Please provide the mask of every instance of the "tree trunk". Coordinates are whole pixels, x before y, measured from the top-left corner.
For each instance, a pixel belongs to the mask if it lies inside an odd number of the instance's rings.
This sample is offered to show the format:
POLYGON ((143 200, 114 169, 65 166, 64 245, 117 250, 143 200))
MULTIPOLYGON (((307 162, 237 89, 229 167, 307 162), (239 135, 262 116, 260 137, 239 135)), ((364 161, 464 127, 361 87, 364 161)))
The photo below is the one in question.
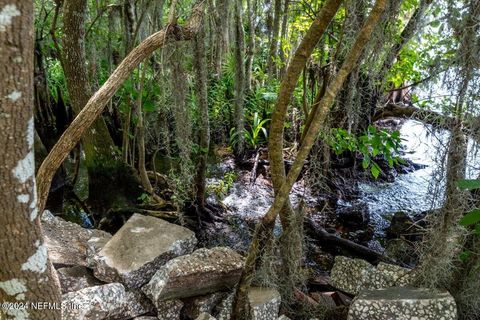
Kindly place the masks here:
POLYGON ((145 130, 143 116, 142 97, 145 78, 145 70, 146 66, 144 65, 140 72, 140 81, 136 106, 137 116, 137 134, 138 164, 138 169, 140 177, 141 182, 144 189, 148 192, 153 195, 154 191, 147 174, 146 166, 145 161, 145 130))
MULTIPOLYGON (((352 48, 341 68, 327 89, 325 94, 321 101, 310 128, 304 138, 295 160, 281 187, 275 196, 274 202, 257 226, 246 258, 244 270, 237 288, 232 311, 232 319, 240 319, 245 312, 246 294, 251 282, 253 274, 262 256, 262 251, 266 242, 271 238, 272 232, 276 217, 287 201, 291 189, 296 180, 313 145, 337 94, 351 70, 353 69, 370 37, 386 6, 386 0, 377 0, 364 26, 360 31, 352 48)), ((281 85, 280 93, 285 90, 284 85, 292 88, 290 92, 285 92, 287 96, 292 94, 297 81, 289 84, 288 79, 293 79, 297 80, 302 68, 297 71, 295 67, 293 72, 296 77, 291 78, 288 70, 281 85)), ((327 1, 318 17, 325 15, 333 17, 341 2, 342 1, 327 1)), ((317 42, 319 37, 313 37, 317 33, 311 29, 320 25, 323 20, 316 19, 306 35, 310 41, 317 42)), ((275 109, 272 118, 276 116, 280 119, 284 119, 286 113, 275 109)), ((283 140, 283 130, 274 137, 271 133, 270 140, 283 140)), ((310 43, 301 43, 308 48, 310 43)))
MULTIPOLYGON (((87 0, 64 0, 63 25, 63 48, 62 61, 70 99, 73 111, 77 115, 81 112, 91 96, 91 87, 88 80, 88 76, 86 64, 85 43, 85 21, 87 13, 87 0)), ((100 117, 93 123, 93 127, 84 134, 83 141, 83 146, 85 151, 87 167, 92 167, 97 159, 102 159, 111 157, 113 142, 103 119, 100 117)))
POLYGON ((235 0, 235 35, 236 39, 235 50, 235 110, 235 125, 236 129, 235 132, 237 136, 237 142, 235 146, 235 154, 240 157, 244 155, 245 143, 243 133, 245 122, 244 106, 245 82, 245 65, 244 61, 245 55, 244 36, 243 21, 242 17, 243 11, 241 0, 235 0))
POLYGON ((246 74, 245 79, 246 89, 249 93, 252 89, 252 76, 253 62, 255 51, 255 26, 253 22, 255 18, 257 2, 259 0, 254 0, 254 5, 252 8, 252 0, 247 0, 247 15, 248 37, 246 53, 247 60, 245 69, 246 74))
POLYGON ((198 32, 194 40, 194 66, 196 75, 196 92, 199 111, 199 154, 196 175, 196 201, 202 211, 205 209, 206 172, 208 153, 209 151, 210 135, 208 105, 207 78, 205 42, 205 34, 204 27, 201 27, 198 32))
POLYGON ((33 33, 33 1, 10 1, 0 0, 0 72, 3 76, 0 79, 0 140, 3 150, 0 156, 0 186, 2 193, 0 200, 0 253, 1 257, 0 282, 0 300, 3 304, 0 313, 0 318, 17 319, 61 320, 61 309, 36 310, 14 307, 13 304, 27 305, 32 302, 60 303, 60 292, 57 279, 48 257, 41 230, 39 213, 36 200, 34 165, 33 75, 34 71, 33 60, 34 44, 33 33))
POLYGON ((55 172, 84 134, 101 114, 105 106, 122 84, 129 77, 131 73, 143 60, 148 57, 157 49, 172 41, 188 40, 193 38, 202 22, 203 16, 203 2, 192 8, 192 13, 185 26, 178 26, 162 30, 150 36, 132 50, 129 54, 120 64, 102 86, 90 99, 83 109, 66 130, 42 164, 37 172, 38 188, 38 195, 39 211, 43 210, 53 176, 55 172))
POLYGON ((279 38, 280 24, 281 11, 282 5, 282 0, 274 0, 274 16, 272 32, 270 40, 269 54, 267 60, 267 70, 268 74, 272 77, 276 76, 277 69, 276 66, 277 51, 279 38))
POLYGON ((286 55, 282 45, 282 41, 287 40, 288 36, 287 34, 288 32, 288 14, 290 2, 290 0, 285 0, 283 9, 282 18, 281 34, 281 38, 279 50, 279 57, 281 62, 280 71, 280 77, 282 77, 286 69, 287 63, 286 59, 286 55))

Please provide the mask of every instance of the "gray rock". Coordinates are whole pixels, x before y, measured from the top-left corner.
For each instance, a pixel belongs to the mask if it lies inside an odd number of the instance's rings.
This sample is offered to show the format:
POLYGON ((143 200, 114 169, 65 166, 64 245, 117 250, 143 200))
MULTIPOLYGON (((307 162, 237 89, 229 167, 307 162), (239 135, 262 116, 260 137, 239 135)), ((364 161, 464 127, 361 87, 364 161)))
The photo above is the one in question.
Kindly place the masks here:
POLYGON ((380 263, 376 268, 365 260, 357 259, 353 259, 341 256, 335 257, 335 264, 331 271, 330 284, 335 287, 348 293, 355 295, 364 289, 376 289, 408 285, 411 280, 409 274, 411 270, 403 267, 384 263, 380 263))
POLYGON ((136 317, 132 319, 134 320, 158 320, 158 318, 153 316, 139 316, 141 317, 136 317))
POLYGON ((67 293, 62 296, 62 302, 66 307, 63 311, 63 320, 106 319, 117 319, 122 318, 125 316, 127 304, 125 288, 119 283, 113 283, 104 285, 85 288, 78 291, 67 293))
POLYGON ((148 282, 157 269, 171 259, 191 252, 196 245, 197 241, 193 232, 185 228, 157 218, 134 214, 101 250, 94 257, 94 273, 97 278, 107 282, 121 282, 128 288, 136 289, 148 282))
POLYGON ((233 293, 228 296, 219 304, 217 312, 217 319, 220 320, 229 320, 231 315, 232 306, 234 297, 234 293, 233 293))
POLYGON ((58 268, 57 272, 61 287, 62 294, 66 293, 80 290, 89 287, 96 286, 104 284, 94 277, 92 271, 85 267, 81 266, 73 266, 75 267, 70 267, 58 268))
POLYGON ((225 292, 218 292, 216 293, 183 299, 184 306, 183 313, 190 318, 194 319, 198 317, 202 313, 212 313, 212 311, 215 307, 217 305, 229 294, 225 292))
POLYGON ((375 267, 366 261, 361 259, 353 259, 342 256, 336 256, 334 265, 331 271, 330 280, 331 285, 345 292, 356 295, 359 292, 367 278, 371 281, 373 280, 372 274, 375 273, 375 267))
POLYGON ((280 317, 279 316, 277 320, 290 320, 290 318, 286 317, 288 316, 282 315, 280 317))
POLYGON ((201 249, 197 250, 191 254, 172 259, 158 270, 147 285, 141 288, 154 303, 166 300, 196 296, 233 288, 240 278, 243 266, 243 258, 236 252, 228 248, 218 247, 210 249, 201 249))
POLYGON ((87 242, 93 238, 101 239, 101 242, 105 242, 112 237, 109 233, 99 230, 82 228, 80 225, 66 221, 59 217, 54 216, 51 212, 45 209, 41 221, 45 238, 45 242, 48 250, 49 257, 54 265, 73 266, 88 266, 86 255, 88 246, 87 242))
POLYGON ((407 287, 392 287, 384 289, 362 291, 353 301, 348 313, 348 320, 452 320, 457 319, 457 312, 454 298, 447 292, 437 292, 427 289, 407 287))
POLYGON ((412 280, 412 278, 410 274, 411 270, 409 269, 394 265, 380 262, 377 267, 377 271, 382 273, 386 282, 388 286, 406 286, 410 284, 412 280))
POLYGON ((156 303, 157 313, 158 319, 163 320, 180 320, 181 312, 181 311, 183 307, 183 302, 180 300, 166 300, 168 301, 164 301, 158 302, 156 303))
POLYGON ((216 320, 216 318, 207 313, 203 312, 196 318, 194 319, 197 320, 216 320))
POLYGON ((126 300, 127 302, 126 306, 125 315, 129 318, 133 318, 133 317, 153 312, 155 308, 152 302, 140 291, 130 291, 126 293, 126 300))
POLYGON ((256 287, 251 287, 248 292, 249 317, 247 318, 250 320, 277 320, 281 301, 281 297, 279 293, 276 289, 256 287))

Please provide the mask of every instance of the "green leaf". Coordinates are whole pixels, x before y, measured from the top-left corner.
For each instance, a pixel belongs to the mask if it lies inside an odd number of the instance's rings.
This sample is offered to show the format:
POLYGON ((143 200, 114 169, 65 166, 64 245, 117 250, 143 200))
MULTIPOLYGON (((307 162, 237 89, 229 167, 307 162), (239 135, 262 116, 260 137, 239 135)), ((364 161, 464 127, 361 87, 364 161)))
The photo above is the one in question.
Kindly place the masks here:
POLYGON ((378 165, 374 162, 372 162, 371 171, 372 174, 375 179, 377 179, 381 171, 381 170, 378 165))
POLYGON ((369 157, 365 157, 362 162, 362 165, 363 169, 367 169, 370 164, 370 159, 369 157))
POLYGON ((461 220, 459 222, 460 225, 465 226, 473 225, 474 224, 480 222, 480 209, 476 208, 478 209, 474 209, 463 216, 461 220))
POLYGON ((475 234, 480 235, 480 224, 477 224, 475 228, 475 234))
POLYGON ((476 179, 472 180, 464 179, 466 180, 460 180, 457 182, 457 186, 461 189, 471 190, 480 188, 480 180, 476 179))

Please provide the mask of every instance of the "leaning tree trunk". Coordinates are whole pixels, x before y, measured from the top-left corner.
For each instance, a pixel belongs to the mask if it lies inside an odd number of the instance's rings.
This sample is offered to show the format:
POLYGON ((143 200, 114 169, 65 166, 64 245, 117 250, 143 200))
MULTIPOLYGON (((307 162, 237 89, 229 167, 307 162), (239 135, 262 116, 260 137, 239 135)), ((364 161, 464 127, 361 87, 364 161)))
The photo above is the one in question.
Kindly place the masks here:
POLYGON ((235 76, 235 130, 237 141, 235 148, 235 152, 236 156, 243 156, 245 147, 243 132, 245 124, 244 104, 245 86, 245 66, 244 59, 245 55, 244 34, 242 14, 242 0, 235 0, 235 36, 236 40, 235 49, 235 63, 236 67, 235 76))
POLYGON ((48 258, 47 251, 42 234, 36 199, 34 166, 33 74, 34 70, 33 61, 34 43, 33 34, 33 2, 26 0, 0 1, 0 72, 3 76, 0 79, 0 140, 3 150, 0 156, 0 186, 2 193, 0 200, 0 254, 1 258, 0 275, 0 301, 6 304, 0 311, 0 319, 30 319, 49 320, 61 319, 61 311, 56 309, 37 310, 7 306, 10 304, 26 305, 30 302, 39 302, 60 303, 60 292, 53 268, 48 258))
POLYGON ((204 27, 201 27, 197 35, 194 40, 194 64, 196 75, 196 91, 199 110, 199 154, 196 175, 196 200, 201 210, 205 210, 206 170, 208 153, 209 151, 210 135, 208 105, 207 82, 206 55, 205 46, 205 34, 204 27))
POLYGON ((133 70, 146 58, 147 58, 157 49, 172 41, 188 40, 193 38, 202 22, 203 16, 203 1, 192 8, 192 13, 185 26, 177 26, 162 30, 150 36, 141 43, 129 53, 98 91, 91 97, 85 106, 65 131, 44 161, 37 172, 38 188, 38 206, 40 211, 43 210, 53 176, 55 172, 84 134, 101 114, 107 103, 130 75, 133 70))
MULTIPOLYGON (((324 6, 300 44, 293 57, 283 80, 282 80, 279 93, 270 125, 269 154, 270 159, 272 180, 274 187, 275 194, 278 193, 285 179, 286 173, 283 158, 283 133, 285 119, 287 108, 292 98, 295 87, 307 61, 319 40, 325 31, 340 5, 342 1, 329 1, 324 6)), ((280 216, 283 228, 287 234, 293 234, 291 223, 293 214, 293 211, 289 200, 287 199, 286 204, 280 212, 280 216)), ((287 253, 296 251, 288 248, 301 248, 301 245, 297 243, 285 243, 282 240, 282 256, 284 263, 286 276, 295 272, 295 270, 289 270, 289 266, 296 266, 288 262, 289 258, 287 253)))
MULTIPOLYGON (((87 103, 91 95, 91 87, 89 83, 86 63, 85 42, 85 23, 87 12, 87 0, 64 0, 63 25, 63 35, 62 39, 63 47, 62 57, 63 67, 72 108, 75 114, 79 114, 87 103)), ((113 143, 105 123, 100 116, 93 124, 92 128, 86 132, 83 138, 83 145, 85 152, 87 168, 91 168, 97 160, 111 157, 113 143)))
MULTIPOLYGON (((284 206, 289 196, 290 191, 297 178, 326 118, 335 98, 348 75, 356 64, 363 50, 371 36, 375 25, 377 24, 386 5, 386 0, 377 0, 365 24, 360 31, 352 48, 341 68, 333 80, 328 87, 324 96, 320 102, 320 106, 315 113, 314 119, 306 135, 305 135, 294 162, 287 176, 283 180, 282 186, 276 194, 272 205, 257 226, 247 256, 244 269, 237 288, 233 305, 232 315, 232 319, 240 319, 245 312, 246 306, 246 295, 256 268, 262 257, 262 250, 271 237, 276 218, 278 214, 284 206)), ((325 11, 329 12, 333 11, 332 17, 342 1, 327 1, 319 15, 325 14, 325 11)), ((289 83, 288 79, 293 80, 287 70, 284 80, 281 85, 280 91, 285 90, 284 86, 291 86, 291 95, 297 82, 289 83)), ((283 112, 275 109, 273 115, 283 120, 287 111, 283 112)), ((271 132, 270 140, 283 140, 283 130, 274 137, 271 132)), ((311 28, 318 27, 319 23, 316 18, 311 28)), ((307 35, 312 33, 310 29, 307 35)), ((298 73, 302 72, 300 67, 298 73)))

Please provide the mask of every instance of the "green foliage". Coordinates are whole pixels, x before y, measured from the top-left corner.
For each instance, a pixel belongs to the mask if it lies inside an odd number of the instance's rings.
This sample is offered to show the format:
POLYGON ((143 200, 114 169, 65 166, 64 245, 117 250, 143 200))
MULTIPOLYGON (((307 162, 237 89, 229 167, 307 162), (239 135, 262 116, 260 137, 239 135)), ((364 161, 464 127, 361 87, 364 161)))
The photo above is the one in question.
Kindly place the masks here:
POLYGON ((219 180, 207 186, 207 192, 209 193, 213 193, 217 199, 218 200, 222 198, 227 195, 227 194, 232 187, 237 177, 237 174, 233 171, 228 171, 230 172, 226 172, 222 179, 219 180))
MULTIPOLYGON (((475 226, 474 232, 480 236, 480 208, 476 208, 465 214, 460 220, 459 224, 463 226, 475 226)), ((466 190, 471 190, 480 189, 480 180, 476 179, 470 180, 466 179, 465 180, 461 180, 457 182, 458 188, 466 190)))
MULTIPOLYGON (((265 140, 268 136, 267 131, 265 127, 266 123, 271 119, 262 119, 257 112, 255 112, 251 121, 249 125, 249 129, 243 129, 243 137, 247 145, 255 151, 261 142, 261 137, 260 133, 263 133, 265 140)), ((233 147, 238 141, 238 132, 235 132, 235 128, 230 129, 230 143, 233 147)))
POLYGON ((143 193, 136 199, 142 202, 140 203, 146 204, 150 202, 150 195, 147 193, 143 193))
POLYGON ((399 157, 397 155, 401 145, 401 140, 399 131, 389 132, 385 130, 380 130, 373 126, 369 126, 366 132, 362 135, 358 137, 350 133, 346 129, 336 128, 332 129, 329 136, 327 137, 327 141, 332 150, 338 155, 339 155, 347 151, 352 152, 358 152, 363 156, 362 166, 365 170, 369 169, 373 177, 377 179, 381 172, 381 168, 373 159, 378 156, 383 156, 391 168, 400 161, 399 157))

